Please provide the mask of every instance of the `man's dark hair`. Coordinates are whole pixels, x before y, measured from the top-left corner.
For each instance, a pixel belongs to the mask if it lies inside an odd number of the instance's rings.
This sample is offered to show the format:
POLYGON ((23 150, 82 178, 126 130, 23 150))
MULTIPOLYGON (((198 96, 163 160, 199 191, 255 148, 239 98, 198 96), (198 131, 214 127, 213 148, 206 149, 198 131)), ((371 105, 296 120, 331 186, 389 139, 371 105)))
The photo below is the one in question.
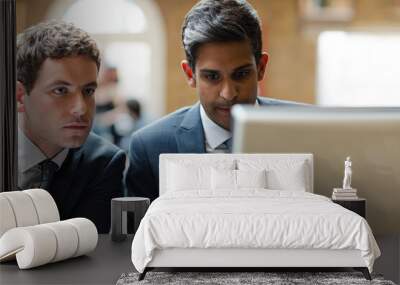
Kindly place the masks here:
POLYGON ((129 111, 131 113, 136 114, 134 115, 138 118, 140 118, 141 114, 141 106, 138 100, 134 99, 130 99, 128 100, 127 100, 126 104, 129 111))
POLYGON ((244 0, 201 0, 189 11, 185 18, 182 28, 182 40, 187 59, 191 68, 194 70, 196 58, 196 50, 203 44, 213 42, 232 42, 249 40, 257 65, 261 57, 262 47, 262 40, 260 22, 257 13, 253 7, 244 0))
POLYGON ((95 62, 99 71, 100 65, 100 53, 96 43, 85 31, 76 27, 72 24, 59 21, 49 21, 51 22, 40 23, 27 29, 17 37, 17 51, 16 55, 17 73, 17 80, 23 84, 28 94, 32 89, 37 78, 41 66, 47 58, 56 59, 73 56, 87 56, 95 62))

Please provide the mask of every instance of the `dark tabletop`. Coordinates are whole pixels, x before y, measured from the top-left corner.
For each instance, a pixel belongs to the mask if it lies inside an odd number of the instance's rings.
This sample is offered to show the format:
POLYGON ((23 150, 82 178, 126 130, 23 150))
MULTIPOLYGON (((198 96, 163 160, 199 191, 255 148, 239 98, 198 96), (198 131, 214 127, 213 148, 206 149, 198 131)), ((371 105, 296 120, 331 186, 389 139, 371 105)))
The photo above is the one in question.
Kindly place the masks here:
POLYGON ((106 234, 100 234, 96 249, 87 255, 41 266, 31 269, 20 270, 17 265, 16 261, 4 263, 0 264, 0 285, 13 284, 115 284, 122 273, 135 271, 130 257, 131 253, 131 245, 133 236, 129 236, 124 242, 112 242, 110 236, 106 234))

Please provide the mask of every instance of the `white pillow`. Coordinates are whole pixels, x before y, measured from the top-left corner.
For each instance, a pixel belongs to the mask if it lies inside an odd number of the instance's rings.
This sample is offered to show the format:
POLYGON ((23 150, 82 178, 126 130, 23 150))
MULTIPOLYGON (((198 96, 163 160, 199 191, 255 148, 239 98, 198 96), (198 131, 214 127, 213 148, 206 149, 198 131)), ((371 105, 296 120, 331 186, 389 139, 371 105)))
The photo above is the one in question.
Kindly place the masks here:
POLYGON ((229 190, 235 190, 236 188, 236 170, 224 170, 212 168, 211 173, 211 188, 214 190, 222 190, 220 189, 229 190))
POLYGON ((289 168, 282 171, 278 171, 277 169, 272 169, 274 170, 267 171, 267 182, 268 180, 267 188, 273 190, 284 190, 297 191, 301 191, 305 192, 308 184, 306 179, 305 172, 305 163, 297 166, 293 168, 289 168))
POLYGON ((167 167, 167 177, 166 181, 167 185, 167 191, 174 191, 197 190, 211 190, 211 169, 223 169, 227 171, 231 170, 235 168, 235 161, 228 161, 222 160, 220 161, 216 161, 211 164, 203 162, 192 163, 187 161, 180 161, 168 162, 167 167))
POLYGON ((308 165, 305 160, 275 159, 277 160, 249 159, 241 159, 237 161, 239 171, 240 170, 259 170, 266 169, 266 189, 277 190, 305 191, 310 188, 309 173, 308 165))
POLYGON ((267 188, 267 172, 264 168, 263 170, 250 170, 252 171, 246 170, 236 170, 237 180, 237 187, 240 188, 267 188))
POLYGON ((242 188, 266 188, 266 171, 264 170, 246 171, 248 170, 228 170, 214 169, 213 167, 212 171, 211 180, 212 184, 211 186, 213 190, 238 190, 242 188))
POLYGON ((210 189, 210 167, 203 167, 193 166, 189 167, 181 164, 170 163, 168 167, 169 175, 167 179, 167 189, 170 191, 181 191, 199 189, 210 189))

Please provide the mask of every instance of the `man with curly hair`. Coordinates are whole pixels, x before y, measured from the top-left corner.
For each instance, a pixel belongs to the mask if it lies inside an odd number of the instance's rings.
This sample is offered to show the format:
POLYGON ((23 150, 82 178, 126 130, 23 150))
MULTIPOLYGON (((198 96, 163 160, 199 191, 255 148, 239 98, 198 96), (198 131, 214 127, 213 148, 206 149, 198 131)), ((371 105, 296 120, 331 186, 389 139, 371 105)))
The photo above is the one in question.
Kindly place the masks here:
POLYGON ((17 37, 17 90, 16 94, 18 113, 19 136, 18 171, 18 189, 44 188, 52 195, 58 207, 62 219, 77 217, 86 217, 94 222, 99 232, 108 232, 110 225, 110 199, 122 195, 122 175, 125 164, 125 156, 123 151, 90 132, 95 108, 95 93, 100 62, 99 50, 95 42, 87 33, 71 24, 53 21, 30 27, 17 37))

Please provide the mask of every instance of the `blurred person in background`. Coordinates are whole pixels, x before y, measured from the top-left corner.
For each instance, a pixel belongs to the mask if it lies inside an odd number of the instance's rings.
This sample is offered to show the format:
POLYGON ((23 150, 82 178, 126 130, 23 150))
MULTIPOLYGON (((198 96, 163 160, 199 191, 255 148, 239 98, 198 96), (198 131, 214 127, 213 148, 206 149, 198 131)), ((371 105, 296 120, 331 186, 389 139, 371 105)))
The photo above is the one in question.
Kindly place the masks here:
POLYGON ((149 121, 147 117, 142 113, 142 109, 141 105, 139 101, 135 99, 128 99, 125 104, 126 108, 126 112, 120 113, 114 123, 113 127, 115 135, 120 137, 116 140, 118 146, 127 152, 128 152, 129 148, 130 139, 131 135, 146 125, 149 121))
POLYGON ((98 88, 96 92, 96 112, 94 121, 93 126, 93 132, 113 143, 116 144, 116 136, 113 130, 113 125, 115 121, 118 114, 122 111, 120 107, 124 105, 124 101, 120 93, 118 83, 119 82, 118 75, 118 71, 116 67, 111 66, 107 66, 102 70, 100 72, 100 76, 99 84, 98 88))

